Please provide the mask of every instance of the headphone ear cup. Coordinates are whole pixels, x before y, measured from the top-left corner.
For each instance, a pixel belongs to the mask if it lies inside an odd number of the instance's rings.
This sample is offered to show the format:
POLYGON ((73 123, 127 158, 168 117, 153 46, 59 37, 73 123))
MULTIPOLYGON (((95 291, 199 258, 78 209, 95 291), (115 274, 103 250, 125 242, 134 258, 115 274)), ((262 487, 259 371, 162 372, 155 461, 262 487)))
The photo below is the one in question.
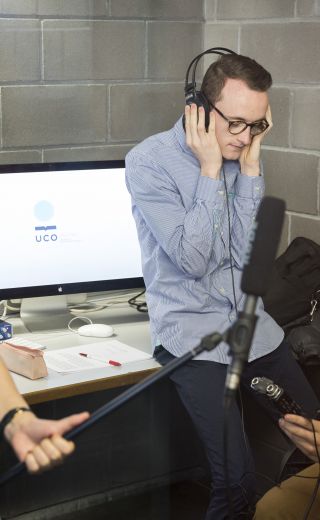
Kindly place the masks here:
POLYGON ((208 131, 210 120, 210 105, 208 100, 204 94, 200 91, 196 91, 195 102, 199 108, 201 106, 204 108, 205 112, 205 127, 206 131, 208 131))
MULTIPOLYGON (((204 94, 200 91, 196 91, 194 92, 190 92, 186 98, 186 103, 187 105, 191 105, 192 103, 196 104, 198 108, 202 106, 204 108, 205 112, 205 128, 207 132, 209 130, 208 129, 210 121, 210 105, 208 100, 204 94)), ((184 124, 184 115, 183 117, 183 126, 184 124)))

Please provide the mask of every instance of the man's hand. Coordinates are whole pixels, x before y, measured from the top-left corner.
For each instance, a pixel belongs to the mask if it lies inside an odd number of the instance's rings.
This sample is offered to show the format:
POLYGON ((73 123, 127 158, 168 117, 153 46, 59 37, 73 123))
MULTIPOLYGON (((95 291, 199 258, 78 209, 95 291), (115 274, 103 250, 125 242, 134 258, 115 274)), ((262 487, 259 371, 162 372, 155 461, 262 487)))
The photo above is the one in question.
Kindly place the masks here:
MULTIPOLYGON (((279 425, 284 432, 304 454, 314 461, 318 461, 318 457, 315 443, 313 430, 311 425, 311 421, 301 416, 287 414, 284 418, 279 420, 279 425)), ((316 442, 319 453, 320 453, 320 421, 316 420, 312 421, 316 435, 316 442)))
POLYGON ((270 126, 262 133, 253 137, 250 144, 244 147, 241 153, 240 158, 241 173, 242 173, 248 176, 259 176, 260 172, 260 153, 261 145, 262 141, 265 136, 271 129, 273 125, 272 120, 270 104, 267 109, 266 115, 266 119, 270 126))
POLYGON ((210 121, 208 131, 206 133, 205 124, 205 111, 203 107, 197 107, 195 104, 185 106, 185 119, 186 143, 193 152, 199 161, 201 170, 201 175, 210 177, 214 179, 219 179, 220 171, 222 164, 222 156, 220 148, 216 138, 215 129, 215 115, 213 111, 210 112, 210 121))
POLYGON ((62 462, 63 458, 73 452, 74 448, 74 443, 63 438, 62 435, 85 420, 89 417, 89 413, 85 412, 78 414, 59 420, 45 420, 37 418, 32 412, 25 412, 16 415, 6 427, 4 433, 7 440, 11 445, 19 460, 26 463, 28 471, 32 473, 45 470, 62 462))

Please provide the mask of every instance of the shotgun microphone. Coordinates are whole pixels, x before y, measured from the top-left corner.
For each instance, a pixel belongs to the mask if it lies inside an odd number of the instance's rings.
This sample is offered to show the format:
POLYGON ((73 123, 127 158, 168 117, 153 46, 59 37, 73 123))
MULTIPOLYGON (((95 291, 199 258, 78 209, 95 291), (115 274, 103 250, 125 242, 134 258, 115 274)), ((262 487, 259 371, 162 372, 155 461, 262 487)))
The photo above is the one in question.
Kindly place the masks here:
POLYGON ((285 202, 281 199, 269 196, 263 198, 255 220, 249 234, 247 247, 244 256, 244 265, 241 283, 241 288, 244 293, 251 296, 262 296, 266 293, 278 247, 282 230, 285 208, 285 202))
POLYGON ((244 365, 247 361, 257 319, 255 312, 258 298, 266 293, 281 234, 285 209, 285 202, 281 199, 265 196, 261 203, 255 220, 249 233, 247 247, 244 254, 244 265, 241 283, 241 289, 246 295, 243 311, 238 314, 238 318, 227 337, 232 356, 232 360, 227 372, 225 388, 225 398, 228 405, 238 387, 244 365))

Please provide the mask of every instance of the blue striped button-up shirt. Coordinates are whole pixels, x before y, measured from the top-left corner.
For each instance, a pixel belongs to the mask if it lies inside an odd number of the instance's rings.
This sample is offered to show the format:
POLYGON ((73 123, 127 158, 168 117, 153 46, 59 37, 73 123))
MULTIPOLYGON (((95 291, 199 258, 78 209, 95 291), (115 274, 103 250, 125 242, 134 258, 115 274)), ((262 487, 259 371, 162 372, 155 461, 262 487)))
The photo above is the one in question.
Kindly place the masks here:
MULTIPOLYGON (((150 137, 132 149, 126 157, 126 183, 132 198, 132 210, 136 225, 141 248, 143 274, 147 290, 146 294, 149 314, 153 347, 160 343, 175 356, 180 356, 198 344, 202 337, 215 331, 223 332, 236 317, 230 264, 227 196, 230 211, 231 245, 235 291, 238 310, 243 307, 245 295, 241 293, 240 286, 243 253, 246 246, 248 234, 264 191, 263 177, 250 177, 240 173, 238 161, 223 161, 227 187, 227 195, 222 174, 218 180, 200 175, 199 162, 187 145, 181 118, 171 130, 150 137)), ((279 345, 283 337, 283 331, 263 309, 263 301, 259 300, 257 311, 259 317, 249 357, 249 361, 269 353, 279 345)), ((224 342, 210 352, 204 352, 197 358, 226 363, 230 361, 229 348, 224 342)))

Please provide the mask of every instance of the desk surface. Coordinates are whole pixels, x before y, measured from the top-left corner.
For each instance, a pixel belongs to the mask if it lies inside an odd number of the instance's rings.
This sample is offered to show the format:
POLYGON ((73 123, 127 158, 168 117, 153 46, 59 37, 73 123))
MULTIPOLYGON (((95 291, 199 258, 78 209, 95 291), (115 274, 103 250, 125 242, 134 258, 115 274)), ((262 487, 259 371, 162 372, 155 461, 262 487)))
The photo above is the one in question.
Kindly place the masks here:
MULTIPOLYGON (((121 367, 112 367, 108 366, 75 373, 63 374, 49 370, 48 377, 33 381, 16 374, 11 374, 19 390, 30 404, 43 402, 54 399, 58 399, 136 383, 156 370, 160 365, 153 359, 129 363, 121 367)), ((99 311, 91 312, 87 315, 96 323, 106 323, 113 326, 115 333, 113 338, 146 352, 151 353, 151 347, 148 317, 125 304, 118 305, 99 311)), ((54 331, 45 331, 41 333, 31 333, 27 331, 20 318, 13 318, 9 320, 13 325, 14 334, 40 343, 45 346, 47 350, 53 350, 107 340, 89 337, 83 337, 66 329, 54 331)), ((76 328, 82 324, 80 320, 71 324, 76 328)), ((70 319, 74 316, 70 314, 70 319)))

